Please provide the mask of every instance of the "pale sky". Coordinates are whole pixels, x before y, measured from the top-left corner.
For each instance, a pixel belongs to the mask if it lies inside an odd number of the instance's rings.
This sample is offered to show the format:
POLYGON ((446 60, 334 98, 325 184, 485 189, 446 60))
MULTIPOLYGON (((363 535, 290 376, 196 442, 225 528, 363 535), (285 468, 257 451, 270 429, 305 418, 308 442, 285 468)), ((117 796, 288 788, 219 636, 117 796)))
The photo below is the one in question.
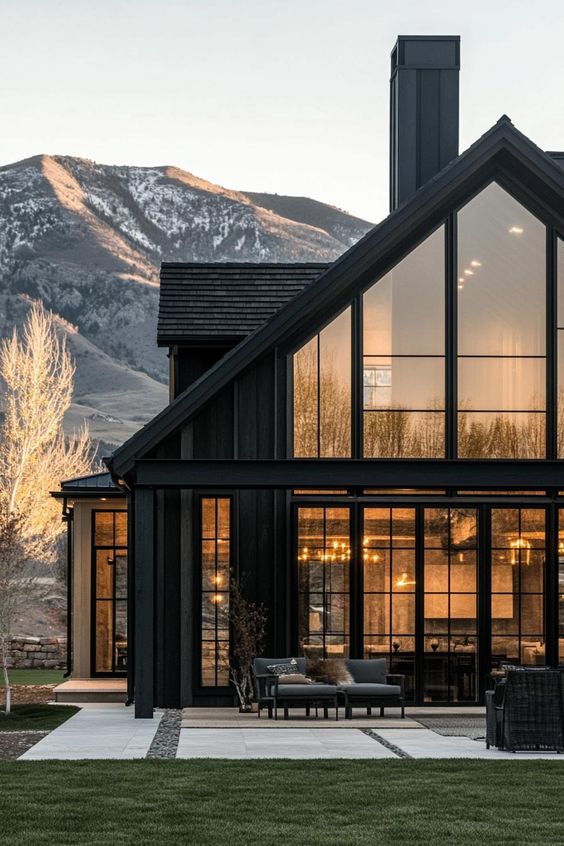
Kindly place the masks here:
POLYGON ((398 34, 460 34, 461 39, 461 149, 465 148, 504 113, 543 149, 564 149, 564 5, 561 0, 323 0, 0 0, 0 165, 40 153, 77 155, 108 164, 175 165, 230 188, 309 196, 333 204, 376 222, 388 212, 388 112, 390 52, 398 34))

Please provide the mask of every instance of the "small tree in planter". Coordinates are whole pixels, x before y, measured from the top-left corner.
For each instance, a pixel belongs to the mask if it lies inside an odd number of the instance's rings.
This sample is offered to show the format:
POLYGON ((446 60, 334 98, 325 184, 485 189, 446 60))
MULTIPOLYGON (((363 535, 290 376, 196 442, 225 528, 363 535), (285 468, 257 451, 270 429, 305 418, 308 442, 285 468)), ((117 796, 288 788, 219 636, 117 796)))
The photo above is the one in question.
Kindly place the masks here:
POLYGON ((240 712, 248 712, 252 710, 252 704, 254 693, 251 672, 253 660, 262 650, 266 631, 267 615, 265 607, 245 599, 236 580, 232 577, 230 585, 230 620, 233 637, 233 644, 230 662, 230 678, 237 692, 240 712))

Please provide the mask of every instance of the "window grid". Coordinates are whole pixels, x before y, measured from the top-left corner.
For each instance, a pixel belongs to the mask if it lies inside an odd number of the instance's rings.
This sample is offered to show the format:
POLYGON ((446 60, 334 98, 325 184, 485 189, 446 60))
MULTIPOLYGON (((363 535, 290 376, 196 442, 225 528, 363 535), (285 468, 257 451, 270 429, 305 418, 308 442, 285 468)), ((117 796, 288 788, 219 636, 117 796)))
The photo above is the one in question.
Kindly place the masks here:
POLYGON ((424 691, 425 700, 439 699, 445 701, 473 701, 477 698, 475 685, 478 647, 477 627, 478 617, 478 509, 424 509, 424 652, 425 656, 424 691), (452 526, 458 521, 469 520, 474 527, 474 535, 457 543, 452 526), (443 528, 441 541, 430 542, 434 520, 446 525, 446 534, 443 528), (463 590, 461 584, 464 580, 464 572, 474 572, 467 580, 467 590, 463 590), (433 580, 433 574, 441 589, 429 589, 433 580), (440 569, 446 566, 446 582, 444 585, 440 569), (461 572, 455 580, 452 573, 458 567, 461 572), (440 567, 438 574, 434 575, 432 568, 440 567))
POLYGON ((229 588, 231 553, 231 499, 226 497, 203 497, 201 501, 201 578, 202 582, 201 597, 201 687, 225 687, 229 685, 230 613, 230 599, 229 588))
POLYGON ((298 535, 298 612, 299 620, 298 633, 300 653, 310 657, 338 657, 348 655, 350 647, 350 570, 351 552, 350 529, 350 511, 345 508, 319 508, 299 507, 297 511, 298 535))
POLYGON ((492 509, 492 574, 491 578, 492 610, 492 663, 503 660, 525 665, 542 665, 546 664, 545 639, 545 608, 544 585, 546 560, 545 539, 545 511, 540 509, 492 509), (516 533, 495 526, 503 514, 506 519, 516 518, 516 533), (523 523, 535 521, 543 527, 542 538, 536 538, 534 532, 523 523), (506 586, 507 590, 501 590, 500 585, 506 586), (531 589, 536 583, 536 590, 531 589), (507 542, 508 537, 514 538, 507 542))

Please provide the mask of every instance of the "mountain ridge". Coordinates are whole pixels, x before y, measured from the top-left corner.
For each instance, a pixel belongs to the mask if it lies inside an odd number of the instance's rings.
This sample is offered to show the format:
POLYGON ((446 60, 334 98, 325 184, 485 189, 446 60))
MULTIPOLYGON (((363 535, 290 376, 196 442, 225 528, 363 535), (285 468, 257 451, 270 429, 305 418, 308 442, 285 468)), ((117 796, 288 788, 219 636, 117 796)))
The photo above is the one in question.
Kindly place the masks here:
POLYGON ((168 402, 166 353, 155 346, 160 261, 332 261, 357 241, 373 225, 329 205, 308 198, 232 190, 210 182, 173 165, 152 166, 106 165, 88 159, 59 155, 38 154, 0 167, 0 336, 7 334, 13 325, 21 323, 31 301, 38 299, 75 329, 68 340, 77 358, 77 381, 74 404, 66 422, 69 429, 86 418, 95 436, 108 450, 121 443, 168 402), (95 370, 106 372, 108 384, 101 384, 95 370))

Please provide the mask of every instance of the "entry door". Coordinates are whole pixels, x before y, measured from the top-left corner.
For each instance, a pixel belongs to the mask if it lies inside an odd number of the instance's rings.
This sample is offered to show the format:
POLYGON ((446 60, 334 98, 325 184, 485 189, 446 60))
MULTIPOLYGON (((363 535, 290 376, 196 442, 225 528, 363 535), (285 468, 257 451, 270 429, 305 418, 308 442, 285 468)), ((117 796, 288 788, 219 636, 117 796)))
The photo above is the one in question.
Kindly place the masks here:
POLYGON ((124 675, 127 670, 127 511, 100 510, 93 512, 92 587, 92 674, 105 676, 110 675, 124 675))

